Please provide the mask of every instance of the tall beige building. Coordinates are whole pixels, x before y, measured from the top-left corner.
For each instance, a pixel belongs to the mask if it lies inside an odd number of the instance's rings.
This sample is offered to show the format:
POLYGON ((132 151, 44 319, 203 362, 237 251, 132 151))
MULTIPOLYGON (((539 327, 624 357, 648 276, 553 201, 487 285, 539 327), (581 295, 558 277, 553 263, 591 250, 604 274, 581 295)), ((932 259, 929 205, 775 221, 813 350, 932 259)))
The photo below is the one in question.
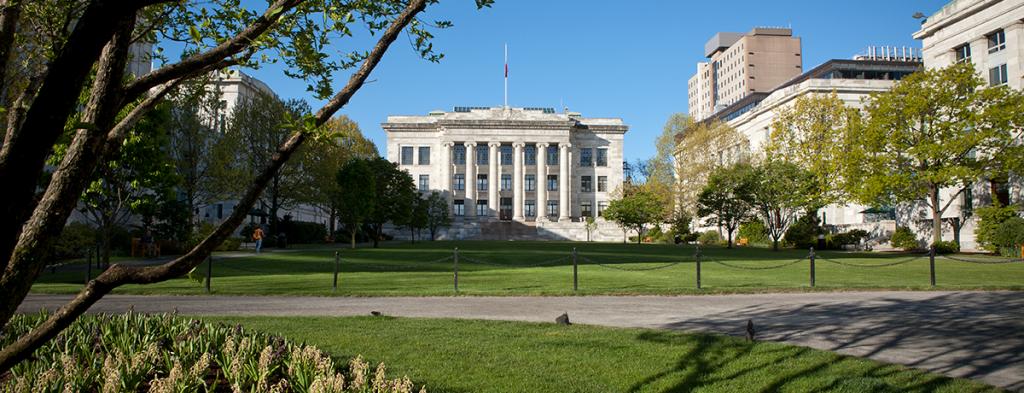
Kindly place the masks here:
POLYGON ((764 28, 758 27, 747 33, 718 32, 705 45, 705 53, 709 61, 697 63, 697 72, 688 80, 688 100, 690 116, 699 121, 755 92, 769 92, 785 82, 802 74, 801 39, 792 35, 792 30, 787 28, 764 28))

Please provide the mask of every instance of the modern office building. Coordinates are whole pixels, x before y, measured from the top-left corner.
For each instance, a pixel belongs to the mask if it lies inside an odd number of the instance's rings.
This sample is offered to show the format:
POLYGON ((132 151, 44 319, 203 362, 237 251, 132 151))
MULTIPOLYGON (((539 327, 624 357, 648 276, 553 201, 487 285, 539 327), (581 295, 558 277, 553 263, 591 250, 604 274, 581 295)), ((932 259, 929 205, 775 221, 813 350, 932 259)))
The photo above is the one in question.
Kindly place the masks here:
POLYGON ((452 112, 434 111, 425 116, 389 116, 382 126, 387 135, 387 158, 411 174, 420 192, 440 191, 450 202, 453 224, 440 236, 451 239, 482 238, 492 239, 539 238, 586 240, 585 217, 596 217, 600 228, 594 239, 622 240, 622 229, 599 218, 617 189, 621 187, 623 179, 623 137, 628 128, 619 118, 584 118, 578 112, 556 113, 552 108, 456 107, 452 112))
POLYGON ((697 72, 688 80, 688 100, 690 116, 699 121, 712 115, 722 109, 739 101, 752 94, 768 92, 790 79, 802 73, 801 41, 799 37, 793 37, 791 29, 758 27, 747 33, 718 32, 705 45, 705 54, 709 61, 697 63, 697 72))

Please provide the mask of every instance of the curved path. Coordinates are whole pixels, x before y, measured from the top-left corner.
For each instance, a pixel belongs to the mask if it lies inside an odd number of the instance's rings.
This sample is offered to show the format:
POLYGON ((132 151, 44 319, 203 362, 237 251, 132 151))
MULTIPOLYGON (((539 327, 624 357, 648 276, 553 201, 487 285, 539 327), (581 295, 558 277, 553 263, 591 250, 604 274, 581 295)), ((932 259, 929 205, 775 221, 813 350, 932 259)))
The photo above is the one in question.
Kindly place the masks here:
MULTIPOLYGON (((131 306, 139 312, 168 312, 176 309, 183 314, 197 315, 340 316, 365 315, 378 310, 386 315, 415 317, 486 319, 549 322, 565 311, 574 323, 613 326, 695 330, 742 336, 748 319, 754 322, 759 339, 779 341, 920 368, 952 376, 973 378, 1012 390, 1024 391, 1024 292, 832 292, 820 293, 700 296, 574 297, 383 297, 379 298, 321 297, 144 296, 108 295, 92 308, 92 312, 123 312, 131 306)), ((70 296, 32 294, 18 309, 22 312, 33 312, 43 308, 52 309, 69 300, 70 296)))

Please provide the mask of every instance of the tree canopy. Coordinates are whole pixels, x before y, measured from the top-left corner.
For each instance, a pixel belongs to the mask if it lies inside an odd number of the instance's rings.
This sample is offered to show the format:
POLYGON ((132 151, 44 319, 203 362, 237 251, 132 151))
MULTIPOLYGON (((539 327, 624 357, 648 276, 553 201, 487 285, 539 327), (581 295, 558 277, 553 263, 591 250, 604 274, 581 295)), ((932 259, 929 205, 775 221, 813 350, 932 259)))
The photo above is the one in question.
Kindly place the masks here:
POLYGON ((727 235, 727 246, 732 249, 734 232, 742 222, 750 216, 752 209, 755 170, 749 163, 737 163, 732 165, 718 168, 711 173, 707 183, 703 188, 697 198, 697 213, 699 217, 706 217, 706 225, 713 225, 726 230, 727 235))

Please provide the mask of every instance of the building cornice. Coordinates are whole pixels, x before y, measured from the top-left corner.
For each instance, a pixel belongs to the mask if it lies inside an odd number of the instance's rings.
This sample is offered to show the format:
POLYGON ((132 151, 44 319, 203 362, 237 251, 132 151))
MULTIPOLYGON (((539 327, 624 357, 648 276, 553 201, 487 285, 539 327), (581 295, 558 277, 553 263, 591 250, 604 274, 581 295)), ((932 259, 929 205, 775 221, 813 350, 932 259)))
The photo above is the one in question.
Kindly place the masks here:
POLYGON ((399 131, 428 132, 447 130, 469 129, 473 130, 490 129, 515 130, 562 130, 566 131, 579 130, 585 130, 593 132, 610 133, 624 133, 628 131, 628 126, 622 125, 586 124, 574 120, 556 121, 539 121, 533 120, 529 121, 517 120, 470 120, 466 119, 452 120, 440 119, 434 122, 411 122, 381 123, 381 127, 387 132, 399 131))

